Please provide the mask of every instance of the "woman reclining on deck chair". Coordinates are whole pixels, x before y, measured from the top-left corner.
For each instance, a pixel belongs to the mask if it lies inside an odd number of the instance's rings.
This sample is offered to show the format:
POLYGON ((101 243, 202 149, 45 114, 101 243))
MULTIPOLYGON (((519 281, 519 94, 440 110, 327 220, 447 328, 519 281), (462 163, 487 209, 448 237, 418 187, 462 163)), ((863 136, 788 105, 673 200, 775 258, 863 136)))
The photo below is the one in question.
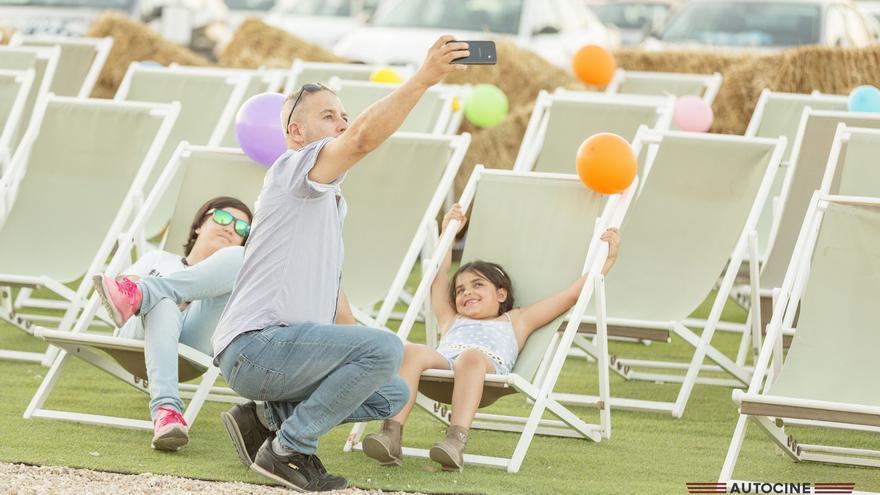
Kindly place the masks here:
MULTIPOLYGON (((430 458, 441 464, 444 470, 461 470, 463 466, 463 453, 468 437, 468 431, 481 400, 486 373, 507 374, 513 369, 517 356, 531 333, 555 319, 575 304, 586 280, 585 274, 567 289, 526 307, 514 308, 514 298, 511 280, 500 265, 483 261, 474 261, 461 266, 449 282, 447 274, 451 264, 451 251, 447 255, 432 284, 431 292, 432 304, 442 337, 436 350, 426 345, 407 343, 399 374, 410 387, 410 399, 398 415, 384 422, 380 432, 366 436, 362 445, 364 453, 384 465, 402 465, 401 443, 403 426, 415 402, 421 373, 429 369, 454 369, 454 385, 452 399, 452 415, 445 439, 430 449, 430 458)), ((619 244, 619 232, 613 228, 605 231, 600 239, 609 243, 608 259, 601 270, 604 276, 616 261, 619 244)), ((446 229, 452 219, 459 220, 460 229, 467 220, 457 204, 444 216, 442 230, 446 229)))
POLYGON ((105 307, 120 330, 118 336, 145 341, 145 357, 151 401, 150 410, 155 430, 150 446, 158 450, 176 451, 188 442, 188 427, 182 415, 183 408, 178 385, 178 343, 182 343, 208 355, 212 354, 211 338, 231 291, 243 257, 243 246, 249 234, 252 212, 243 202, 231 197, 218 197, 208 201, 196 212, 184 250, 185 256, 159 250, 146 253, 116 279, 104 274, 94 275, 95 287, 105 307))

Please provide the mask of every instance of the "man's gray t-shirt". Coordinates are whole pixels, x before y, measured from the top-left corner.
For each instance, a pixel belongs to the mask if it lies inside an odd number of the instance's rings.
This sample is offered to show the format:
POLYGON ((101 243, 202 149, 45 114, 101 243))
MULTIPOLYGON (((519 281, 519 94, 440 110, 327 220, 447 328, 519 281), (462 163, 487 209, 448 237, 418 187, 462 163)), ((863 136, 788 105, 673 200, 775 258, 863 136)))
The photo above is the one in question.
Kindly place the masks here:
POLYGON ((325 324, 334 323, 343 261, 342 225, 347 209, 339 187, 344 176, 329 184, 319 184, 307 178, 315 164, 320 150, 333 138, 325 138, 297 151, 289 151, 282 155, 268 171, 258 200, 251 234, 246 245, 243 263, 235 281, 233 290, 212 339, 214 356, 218 356, 233 339, 243 333, 268 327, 310 321, 325 324))

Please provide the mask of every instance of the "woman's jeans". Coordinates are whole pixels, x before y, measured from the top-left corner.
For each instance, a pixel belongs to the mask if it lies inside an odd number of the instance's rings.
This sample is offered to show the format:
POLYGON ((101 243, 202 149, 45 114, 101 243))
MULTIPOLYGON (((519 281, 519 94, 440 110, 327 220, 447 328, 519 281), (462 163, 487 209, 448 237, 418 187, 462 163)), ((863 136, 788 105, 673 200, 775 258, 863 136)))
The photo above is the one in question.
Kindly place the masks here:
POLYGON ((144 277, 137 282, 143 297, 138 315, 130 319, 120 330, 119 336, 145 340, 145 357, 149 386, 151 415, 154 419, 159 407, 169 407, 182 412, 183 406, 178 387, 178 343, 182 343, 208 355, 212 354, 211 338, 228 299, 243 259, 243 247, 234 246, 221 249, 193 267, 161 277, 144 277), (191 301, 187 308, 181 312, 179 305, 191 301))
POLYGON ((266 401, 266 419, 283 447, 304 454, 315 454, 319 437, 341 423, 386 419, 396 414, 407 402, 409 391, 407 385, 397 374, 403 355, 403 347, 399 338, 391 332, 353 325, 338 325, 303 322, 288 326, 274 326, 245 333, 235 338, 216 360, 227 382, 239 394, 249 399, 266 401))

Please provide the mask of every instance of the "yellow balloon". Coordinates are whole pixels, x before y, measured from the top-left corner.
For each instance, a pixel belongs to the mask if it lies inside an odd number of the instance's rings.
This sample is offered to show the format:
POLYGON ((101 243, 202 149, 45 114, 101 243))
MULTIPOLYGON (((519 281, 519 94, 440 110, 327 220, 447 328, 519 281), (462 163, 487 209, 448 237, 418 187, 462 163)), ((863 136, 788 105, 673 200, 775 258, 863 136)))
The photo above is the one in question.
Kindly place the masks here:
POLYGON ((388 83, 400 83, 402 80, 398 73, 392 69, 386 67, 384 68, 380 68, 376 70, 371 74, 369 79, 371 82, 388 83))
POLYGON ((452 110, 454 113, 460 111, 461 107, 461 103, 459 98, 457 95, 452 97, 452 110))

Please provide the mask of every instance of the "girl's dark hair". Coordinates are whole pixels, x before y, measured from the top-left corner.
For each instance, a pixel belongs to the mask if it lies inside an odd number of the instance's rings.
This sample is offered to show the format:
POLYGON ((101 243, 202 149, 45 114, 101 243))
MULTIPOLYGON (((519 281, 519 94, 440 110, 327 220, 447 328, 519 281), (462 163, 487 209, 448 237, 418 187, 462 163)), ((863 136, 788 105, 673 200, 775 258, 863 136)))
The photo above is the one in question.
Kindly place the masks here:
MULTIPOLYGON (((243 212, 247 215, 248 223, 252 222, 253 215, 248 206, 236 198, 221 196, 209 200, 198 209, 194 217, 190 230, 187 242, 184 245, 184 255, 188 256, 192 249, 198 236, 196 230, 202 226, 206 220, 207 212, 212 209, 234 208, 243 212)), ((243 245, 246 239, 242 241, 243 245)))
POLYGON ((468 272, 475 273, 487 279, 497 289, 505 289, 507 293, 507 299, 501 303, 498 315, 504 314, 514 308, 514 293, 511 279, 499 264, 477 260, 460 266, 453 276, 451 280, 449 291, 450 300, 454 306, 455 296, 455 289, 456 281, 459 275, 468 272))

